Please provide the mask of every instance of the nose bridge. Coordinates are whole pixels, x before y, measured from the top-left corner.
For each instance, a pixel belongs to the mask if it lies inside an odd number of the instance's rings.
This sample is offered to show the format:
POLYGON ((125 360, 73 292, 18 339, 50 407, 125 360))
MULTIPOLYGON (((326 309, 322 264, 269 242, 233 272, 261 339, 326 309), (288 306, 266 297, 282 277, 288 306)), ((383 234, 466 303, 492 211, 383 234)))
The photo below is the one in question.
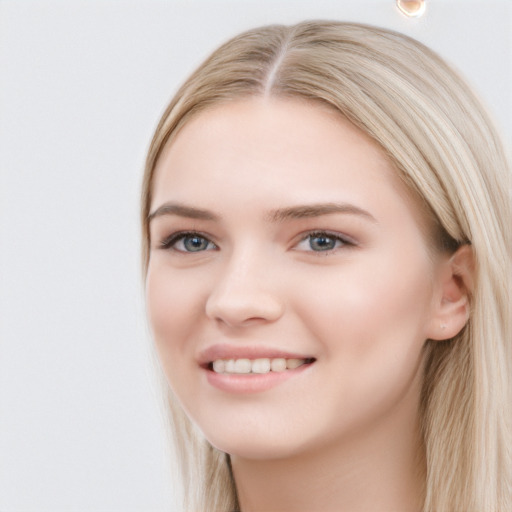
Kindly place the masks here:
POLYGON ((275 267, 263 253, 250 243, 233 251, 226 259, 214 281, 215 283, 207 300, 206 309, 207 316, 211 318, 233 326, 256 320, 265 321, 276 321, 283 313, 283 302, 279 295, 278 284, 274 275, 275 267))

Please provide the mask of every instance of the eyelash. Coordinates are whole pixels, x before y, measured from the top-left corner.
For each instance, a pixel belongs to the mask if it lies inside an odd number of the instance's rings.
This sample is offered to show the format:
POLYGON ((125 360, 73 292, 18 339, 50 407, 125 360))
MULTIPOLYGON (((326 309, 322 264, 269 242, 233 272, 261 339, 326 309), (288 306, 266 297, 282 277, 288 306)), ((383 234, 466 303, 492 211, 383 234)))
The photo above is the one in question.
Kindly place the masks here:
POLYGON ((311 240, 314 238, 321 238, 328 239, 333 241, 339 246, 329 249, 316 251, 312 249, 304 252, 314 252, 325 255, 330 254, 334 252, 338 249, 343 248, 347 249, 355 247, 356 243, 348 237, 335 232, 323 231, 312 231, 314 232, 309 232, 304 236, 302 237, 300 241, 295 247, 309 239, 310 241, 310 248, 311 246, 311 240))
POLYGON ((160 244, 161 248, 169 250, 173 250, 177 252, 183 253, 204 252, 202 251, 188 251, 180 249, 176 249, 176 244, 181 241, 187 238, 195 238, 204 240, 208 242, 208 244, 213 244, 214 248, 217 249, 217 246, 206 236, 199 232, 193 231, 188 231, 186 232, 180 232, 174 233, 162 240, 160 244))
MULTIPOLYGON (((180 253, 191 254, 195 252, 203 252, 208 250, 208 245, 212 244, 214 250, 219 248, 209 238, 200 232, 192 231, 174 233, 162 240, 160 244, 161 248, 168 250, 173 250, 180 253), (176 248, 177 243, 187 238, 194 238, 206 241, 207 245, 206 249, 200 249, 196 251, 190 251, 176 248)), ((353 248, 357 245, 354 241, 337 233, 326 231, 313 231, 304 235, 294 247, 296 248, 305 241, 310 240, 310 249, 303 252, 311 252, 325 255, 330 254, 343 247, 347 249, 353 248), (314 238, 323 238, 335 241, 335 247, 325 250, 315 250, 311 248, 311 240, 314 238)))

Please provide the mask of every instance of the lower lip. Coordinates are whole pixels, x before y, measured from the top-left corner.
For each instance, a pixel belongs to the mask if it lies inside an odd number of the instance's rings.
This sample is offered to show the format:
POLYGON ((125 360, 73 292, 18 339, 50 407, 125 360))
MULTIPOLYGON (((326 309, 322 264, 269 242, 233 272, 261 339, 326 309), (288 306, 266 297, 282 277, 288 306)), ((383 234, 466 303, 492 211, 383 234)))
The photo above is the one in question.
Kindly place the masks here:
POLYGON ((210 385, 225 392, 238 394, 263 392, 272 388, 292 378, 300 376, 311 367, 314 363, 306 363, 295 369, 281 372, 271 372, 264 374, 227 374, 217 373, 209 369, 205 369, 207 379, 210 385))

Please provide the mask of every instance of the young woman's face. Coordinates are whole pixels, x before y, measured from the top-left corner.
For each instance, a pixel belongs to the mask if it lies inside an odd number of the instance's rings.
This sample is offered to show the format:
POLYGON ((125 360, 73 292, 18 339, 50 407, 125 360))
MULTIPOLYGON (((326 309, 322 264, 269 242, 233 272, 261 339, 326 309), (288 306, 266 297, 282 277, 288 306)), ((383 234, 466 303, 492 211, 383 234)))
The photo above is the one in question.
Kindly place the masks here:
POLYGON ((432 326, 436 276, 435 252, 428 245, 421 213, 403 187, 382 150, 359 130, 329 109, 296 100, 267 100, 254 98, 215 107, 190 120, 160 157, 154 178, 150 228, 151 250, 147 281, 147 306, 161 364, 172 388, 188 414, 214 446, 229 453, 254 458, 281 457, 336 443, 343 443, 388 422, 415 422, 421 382, 422 348, 432 326))

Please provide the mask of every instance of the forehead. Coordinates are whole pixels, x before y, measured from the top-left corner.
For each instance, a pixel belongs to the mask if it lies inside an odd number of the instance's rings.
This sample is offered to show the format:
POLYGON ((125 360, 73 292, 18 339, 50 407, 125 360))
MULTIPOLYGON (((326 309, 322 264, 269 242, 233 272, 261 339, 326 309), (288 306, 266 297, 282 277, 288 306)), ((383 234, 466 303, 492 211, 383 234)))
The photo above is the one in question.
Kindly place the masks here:
POLYGON ((296 99, 275 99, 251 98, 213 106, 190 119, 164 148, 157 162, 155 172, 155 187, 166 177, 176 180, 186 177, 184 171, 191 177, 190 173, 196 173, 213 178, 221 169, 231 165, 237 167, 232 177, 240 176, 246 171, 255 171, 261 179, 269 169, 264 168, 272 161, 272 174, 289 169, 291 174, 307 164, 311 178, 323 167, 331 167, 334 156, 338 156, 339 165, 352 166, 355 173, 358 167, 366 167, 368 173, 377 168, 379 173, 387 173, 391 180, 395 174, 393 167, 379 146, 333 109, 320 104, 296 99), (215 157, 205 166, 204 160, 208 157, 215 157))

